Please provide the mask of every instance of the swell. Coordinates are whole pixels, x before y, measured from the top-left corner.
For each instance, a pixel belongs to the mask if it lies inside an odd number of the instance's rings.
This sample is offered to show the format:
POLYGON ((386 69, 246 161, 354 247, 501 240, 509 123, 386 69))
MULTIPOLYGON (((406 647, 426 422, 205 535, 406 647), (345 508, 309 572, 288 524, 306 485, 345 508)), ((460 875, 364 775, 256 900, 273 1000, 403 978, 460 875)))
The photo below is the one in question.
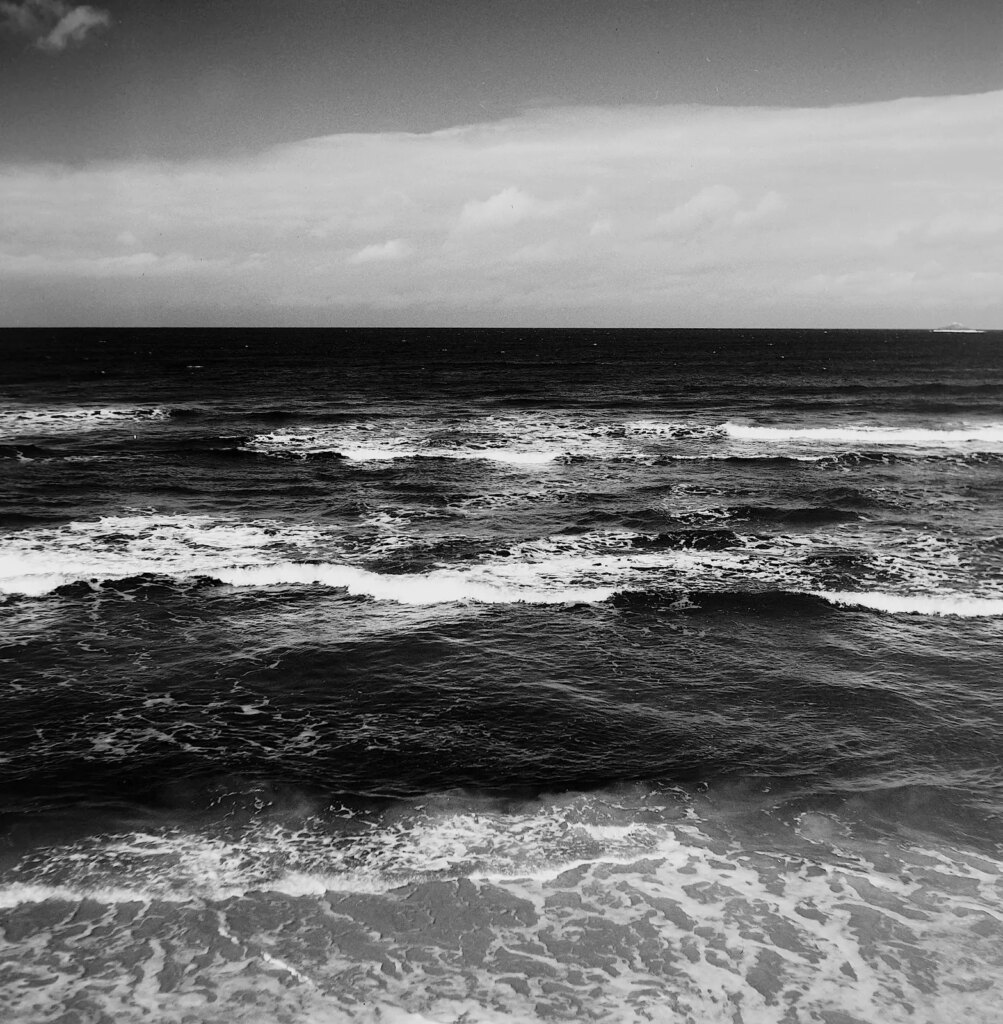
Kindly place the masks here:
POLYGON ((785 616, 801 614, 827 614, 843 609, 890 614, 944 617, 978 618, 1003 616, 1003 597, 984 597, 966 594, 933 594, 903 595, 880 592, 829 591, 800 591, 778 589, 745 592, 739 591, 701 592, 695 591, 624 591, 615 595, 610 601, 614 606, 634 610, 702 611, 713 613, 777 614, 785 616))
POLYGON ((610 603, 615 607, 631 611, 707 612, 711 613, 774 614, 785 616, 804 614, 816 615, 833 613, 836 609, 823 595, 784 590, 703 592, 684 590, 652 590, 623 591, 613 596, 610 603))
POLYGON ((258 457, 258 453, 246 447, 250 439, 246 436, 206 436, 204 437, 190 437, 180 441, 171 441, 162 452, 170 455, 199 460, 225 459, 230 460, 251 460, 258 457))
MULTIPOLYGON (((834 505, 800 506, 789 507, 746 504, 748 505, 714 506, 685 513, 672 513, 663 508, 637 508, 622 511, 593 509, 585 513, 573 527, 565 527, 563 533, 580 533, 595 525, 619 523, 639 528, 663 526, 668 523, 700 523, 709 520, 768 523, 789 526, 812 526, 829 523, 845 523, 859 521, 862 517, 861 513, 834 505)), ((876 503, 866 496, 844 488, 845 493, 833 495, 839 500, 861 507, 872 507, 876 503)), ((640 540, 635 546, 650 546, 640 540)))
POLYGON ((843 523, 861 520, 861 515, 857 512, 833 506, 820 506, 780 507, 764 505, 736 505, 721 510, 728 518, 740 520, 750 520, 795 526, 800 525, 811 526, 826 523, 843 523))

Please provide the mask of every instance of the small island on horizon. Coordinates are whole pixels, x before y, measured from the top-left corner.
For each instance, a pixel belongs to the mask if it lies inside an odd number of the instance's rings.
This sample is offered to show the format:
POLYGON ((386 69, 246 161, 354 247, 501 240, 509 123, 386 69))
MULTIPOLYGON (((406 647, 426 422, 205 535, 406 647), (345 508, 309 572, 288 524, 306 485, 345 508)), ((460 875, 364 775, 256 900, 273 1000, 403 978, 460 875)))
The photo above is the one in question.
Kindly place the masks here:
POLYGON ((955 322, 933 329, 933 333, 983 333, 982 329, 968 327, 962 323, 956 322, 955 322))

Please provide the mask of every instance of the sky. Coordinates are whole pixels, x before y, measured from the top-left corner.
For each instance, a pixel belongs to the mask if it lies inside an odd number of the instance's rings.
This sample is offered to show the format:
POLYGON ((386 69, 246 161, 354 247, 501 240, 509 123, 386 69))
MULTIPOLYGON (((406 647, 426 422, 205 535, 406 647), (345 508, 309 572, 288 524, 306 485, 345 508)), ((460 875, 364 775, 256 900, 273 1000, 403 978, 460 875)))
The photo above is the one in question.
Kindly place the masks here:
POLYGON ((952 321, 1003 329, 1003 4, 994 0, 654 0, 252 0, 0 0, 0 326, 119 325, 817 327, 931 327, 952 321))

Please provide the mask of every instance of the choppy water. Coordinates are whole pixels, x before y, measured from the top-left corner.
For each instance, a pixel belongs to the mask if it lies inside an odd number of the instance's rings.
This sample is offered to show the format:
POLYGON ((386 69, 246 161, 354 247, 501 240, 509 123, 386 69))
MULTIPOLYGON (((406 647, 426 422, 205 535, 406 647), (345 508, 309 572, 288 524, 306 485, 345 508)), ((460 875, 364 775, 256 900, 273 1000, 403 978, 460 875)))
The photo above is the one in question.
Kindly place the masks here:
POLYGON ((875 332, 86 332, 5 333, 0 431, 0 1017, 21 1021, 608 1021, 995 1021, 1003 988, 1003 336, 875 332))

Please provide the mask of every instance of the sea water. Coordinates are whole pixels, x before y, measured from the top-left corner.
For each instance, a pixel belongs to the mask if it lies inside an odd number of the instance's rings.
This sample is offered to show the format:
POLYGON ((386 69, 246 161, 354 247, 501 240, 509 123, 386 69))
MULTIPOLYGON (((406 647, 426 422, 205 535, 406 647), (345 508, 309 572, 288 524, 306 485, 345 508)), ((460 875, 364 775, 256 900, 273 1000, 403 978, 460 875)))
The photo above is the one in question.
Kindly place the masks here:
POLYGON ((0 336, 0 1018, 17 1022, 446 1021, 932 1022, 997 1020, 1003 988, 1003 336, 884 332, 240 331, 9 331, 0 336))

